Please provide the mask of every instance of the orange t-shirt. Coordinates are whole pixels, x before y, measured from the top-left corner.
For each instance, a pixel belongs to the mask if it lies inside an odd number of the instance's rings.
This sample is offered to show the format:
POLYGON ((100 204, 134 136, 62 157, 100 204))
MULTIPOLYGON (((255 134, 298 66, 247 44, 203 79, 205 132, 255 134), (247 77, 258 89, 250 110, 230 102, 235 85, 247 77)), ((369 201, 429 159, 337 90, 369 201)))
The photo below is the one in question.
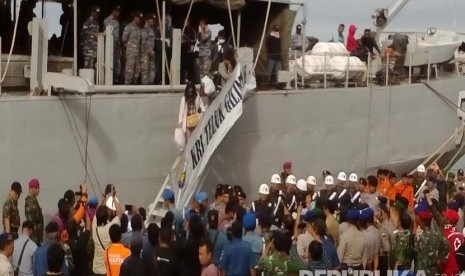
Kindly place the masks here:
POLYGON ((399 193, 399 194, 409 200, 409 209, 412 210, 414 205, 414 194, 413 187, 409 186, 411 185, 401 183, 401 184, 396 185, 395 188, 396 194, 399 193))
POLYGON ((383 180, 379 180, 377 188, 377 192, 382 195, 385 196, 386 196, 391 187, 392 187, 391 182, 387 179, 383 180))
POLYGON ((107 276, 119 276, 120 270, 120 268, 123 262, 131 253, 129 249, 125 247, 122 243, 119 243, 115 244, 111 244, 105 251, 105 264, 107 271, 107 276))

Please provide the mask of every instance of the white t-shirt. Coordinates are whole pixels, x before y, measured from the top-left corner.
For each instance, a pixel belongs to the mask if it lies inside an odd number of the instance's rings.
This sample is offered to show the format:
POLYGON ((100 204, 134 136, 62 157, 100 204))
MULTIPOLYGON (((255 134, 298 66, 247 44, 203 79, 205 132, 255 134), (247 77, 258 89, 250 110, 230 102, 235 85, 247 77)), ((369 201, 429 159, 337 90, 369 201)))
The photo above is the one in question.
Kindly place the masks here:
POLYGON ((104 255, 106 249, 110 246, 111 242, 109 231, 110 227, 115 224, 121 225, 120 219, 117 215, 111 222, 106 224, 107 225, 97 227, 97 220, 95 216, 92 222, 92 236, 94 244, 93 272, 96 274, 106 274, 106 269, 104 255), (104 248, 102 248, 102 243, 103 245, 104 248))
POLYGON ((9 260, 5 255, 1 254, 0 255, 0 275, 5 276, 13 276, 14 274, 13 268, 9 260))

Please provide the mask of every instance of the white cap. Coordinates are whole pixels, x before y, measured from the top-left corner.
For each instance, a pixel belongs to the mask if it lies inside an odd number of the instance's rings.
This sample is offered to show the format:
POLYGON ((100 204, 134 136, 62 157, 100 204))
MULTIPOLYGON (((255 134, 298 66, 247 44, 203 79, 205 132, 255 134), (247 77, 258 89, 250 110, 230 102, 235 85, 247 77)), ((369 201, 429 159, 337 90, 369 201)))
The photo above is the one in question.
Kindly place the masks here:
POLYGON ((422 164, 420 164, 417 168, 417 172, 423 173, 426 172, 426 169, 424 165, 422 164))
POLYGON ((341 181, 346 181, 347 179, 347 177, 345 173, 343 172, 339 172, 337 179, 341 181))
POLYGON ((358 175, 355 173, 351 173, 349 176, 349 181, 354 182, 358 182, 358 175))
POLYGON ((299 190, 302 191, 307 191, 307 183, 304 179, 300 179, 298 180, 296 185, 299 190))
POLYGON ((106 206, 110 209, 114 211, 116 211, 116 204, 120 202, 119 201, 116 197, 109 196, 106 201, 106 206))
POLYGON ((271 179, 270 183, 277 184, 281 184, 281 178, 279 174, 273 174, 271 178, 271 179))
POLYGON ((332 176, 330 175, 326 176, 326 177, 324 181, 324 184, 327 185, 332 185, 334 184, 334 180, 332 176))
POLYGON ((294 175, 289 175, 286 179, 286 184, 291 184, 296 185, 296 179, 294 175))
POLYGON ((269 195, 269 188, 267 184, 261 184, 259 188, 259 192, 260 194, 269 195))
POLYGON ((314 186, 316 185, 316 180, 315 176, 309 176, 307 179, 307 183, 314 186))

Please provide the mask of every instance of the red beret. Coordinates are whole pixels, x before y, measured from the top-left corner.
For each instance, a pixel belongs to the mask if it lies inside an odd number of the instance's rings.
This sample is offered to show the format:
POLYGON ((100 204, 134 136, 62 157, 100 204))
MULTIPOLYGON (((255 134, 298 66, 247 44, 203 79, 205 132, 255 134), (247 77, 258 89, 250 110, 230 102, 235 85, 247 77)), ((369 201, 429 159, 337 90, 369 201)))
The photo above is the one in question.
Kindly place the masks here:
POLYGON ((459 217, 458 212, 452 209, 448 209, 448 210, 442 212, 442 214, 450 223, 454 225, 458 223, 459 217))
POLYGON ((289 168, 291 168, 292 164, 292 162, 288 161, 284 163, 283 166, 284 169, 289 168))
POLYGON ((432 217, 433 217, 431 212, 429 211, 421 211, 416 213, 420 219, 432 219, 432 217))
POLYGON ((34 178, 30 180, 29 183, 29 188, 39 188, 40 184, 39 186, 39 180, 36 178, 34 178))

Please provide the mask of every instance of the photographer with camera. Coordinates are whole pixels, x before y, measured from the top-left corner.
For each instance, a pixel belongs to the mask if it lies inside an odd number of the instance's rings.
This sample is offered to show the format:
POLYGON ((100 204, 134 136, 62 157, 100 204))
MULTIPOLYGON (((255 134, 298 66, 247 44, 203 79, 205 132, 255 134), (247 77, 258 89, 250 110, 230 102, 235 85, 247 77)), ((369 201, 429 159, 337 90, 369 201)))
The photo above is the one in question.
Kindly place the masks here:
POLYGON ((81 184, 78 192, 67 191, 62 199, 59 200, 58 205, 58 214, 54 217, 53 221, 57 223, 59 233, 63 233, 66 227, 66 224, 70 218, 73 218, 79 225, 85 217, 85 208, 87 201, 87 188, 85 184, 81 184), (77 205, 75 196, 78 196, 77 205))

